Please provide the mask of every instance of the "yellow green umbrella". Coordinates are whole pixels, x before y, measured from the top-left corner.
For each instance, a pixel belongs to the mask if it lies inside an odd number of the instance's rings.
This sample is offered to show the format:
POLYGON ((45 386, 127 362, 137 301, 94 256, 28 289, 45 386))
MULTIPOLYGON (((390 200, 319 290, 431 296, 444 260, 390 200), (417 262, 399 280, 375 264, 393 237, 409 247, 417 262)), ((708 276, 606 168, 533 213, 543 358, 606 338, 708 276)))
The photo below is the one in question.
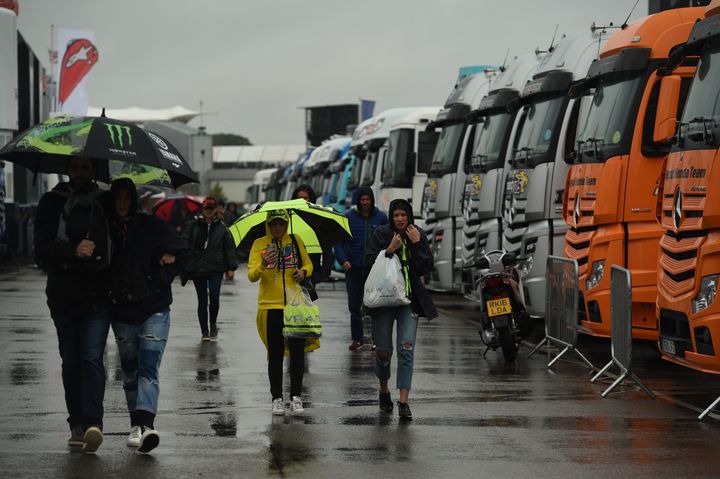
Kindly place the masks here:
POLYGON ((249 251, 254 241, 266 235, 265 225, 268 211, 286 210, 290 217, 288 232, 301 238, 307 249, 308 253, 319 253, 351 238, 351 235, 347 218, 330 207, 323 207, 310 203, 303 199, 297 199, 288 201, 266 202, 253 211, 238 218, 229 228, 237 247, 249 251))

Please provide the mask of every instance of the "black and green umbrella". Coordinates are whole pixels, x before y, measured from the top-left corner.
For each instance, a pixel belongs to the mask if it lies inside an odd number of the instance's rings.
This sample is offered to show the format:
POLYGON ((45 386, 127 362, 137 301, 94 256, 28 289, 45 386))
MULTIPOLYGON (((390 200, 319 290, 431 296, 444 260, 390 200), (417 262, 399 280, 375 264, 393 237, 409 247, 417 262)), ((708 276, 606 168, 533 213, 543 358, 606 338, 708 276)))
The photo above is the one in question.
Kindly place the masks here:
POLYGON ((0 150, 0 159, 12 162, 36 172, 65 174, 67 170, 67 159, 75 155, 96 160, 96 180, 108 183, 119 177, 129 177, 139 184, 169 184, 175 187, 198 181, 198 177, 175 147, 163 137, 145 130, 134 124, 103 117, 78 117, 62 116, 49 119, 21 133, 0 150))
POLYGON ((288 201, 266 202, 251 212, 247 213, 236 220, 229 228, 238 249, 249 251, 256 239, 263 237, 267 234, 265 225, 268 211, 284 210, 288 211, 290 222, 287 233, 295 234, 302 239, 308 253, 318 253, 327 250, 333 246, 350 239, 351 235, 347 217, 328 207, 319 206, 302 199, 297 199, 288 201))

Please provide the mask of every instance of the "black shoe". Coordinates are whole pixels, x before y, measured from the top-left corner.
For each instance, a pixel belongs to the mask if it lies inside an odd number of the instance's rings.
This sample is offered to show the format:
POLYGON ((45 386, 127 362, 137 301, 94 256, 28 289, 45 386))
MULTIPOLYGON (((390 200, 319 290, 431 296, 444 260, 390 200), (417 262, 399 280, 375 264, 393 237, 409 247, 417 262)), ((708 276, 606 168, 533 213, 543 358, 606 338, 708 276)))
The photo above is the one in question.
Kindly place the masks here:
POLYGON ((218 335, 218 330, 217 326, 213 324, 213 325, 210 326, 210 332, 209 336, 211 341, 217 341, 218 335))
POLYGON ((391 399, 390 393, 385 393, 379 392, 379 406, 382 411, 388 412, 392 412, 393 408, 393 403, 391 399))
POLYGON ((403 403, 398 401, 398 410, 399 416, 401 419, 410 420, 412 419, 412 413, 408 404, 407 403, 403 403))

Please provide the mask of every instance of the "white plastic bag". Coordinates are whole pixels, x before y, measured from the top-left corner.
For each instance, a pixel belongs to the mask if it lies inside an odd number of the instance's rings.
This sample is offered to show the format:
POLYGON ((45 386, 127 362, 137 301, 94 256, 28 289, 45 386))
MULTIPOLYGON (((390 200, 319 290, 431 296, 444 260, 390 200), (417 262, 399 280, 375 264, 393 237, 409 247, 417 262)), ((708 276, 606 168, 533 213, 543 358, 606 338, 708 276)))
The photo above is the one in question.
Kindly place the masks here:
POLYGON ((410 304, 410 300, 406 294, 406 283, 399 258, 395 254, 388 258, 383 249, 378 255, 365 283, 363 302, 366 307, 371 308, 406 305, 410 304))

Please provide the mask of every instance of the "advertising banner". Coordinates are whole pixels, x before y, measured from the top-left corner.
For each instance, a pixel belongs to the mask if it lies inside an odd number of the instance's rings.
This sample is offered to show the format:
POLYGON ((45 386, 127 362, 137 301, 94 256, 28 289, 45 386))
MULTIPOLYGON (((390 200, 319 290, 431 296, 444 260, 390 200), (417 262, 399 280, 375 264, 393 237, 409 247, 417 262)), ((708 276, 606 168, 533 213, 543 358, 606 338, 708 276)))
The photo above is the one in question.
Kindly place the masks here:
POLYGON ((94 32, 70 29, 62 27, 54 27, 55 34, 54 43, 57 49, 52 55, 54 61, 53 68, 53 77, 56 88, 56 99, 55 112, 79 115, 87 115, 88 101, 85 88, 86 76, 99 59, 99 55, 94 43, 94 32))

